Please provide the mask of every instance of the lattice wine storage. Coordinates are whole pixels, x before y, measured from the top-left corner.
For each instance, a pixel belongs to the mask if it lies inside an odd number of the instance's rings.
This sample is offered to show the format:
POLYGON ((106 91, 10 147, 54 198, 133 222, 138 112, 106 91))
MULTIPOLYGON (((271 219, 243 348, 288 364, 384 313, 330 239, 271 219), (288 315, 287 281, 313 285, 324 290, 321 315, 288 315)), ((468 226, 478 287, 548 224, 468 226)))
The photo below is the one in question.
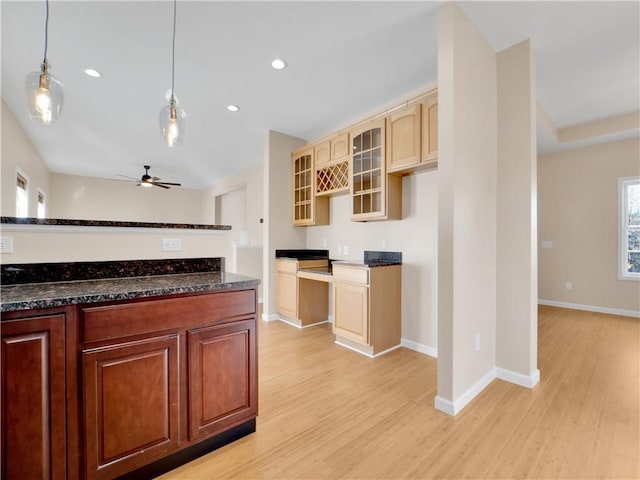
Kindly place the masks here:
POLYGON ((349 168, 348 161, 344 161, 316 170, 316 195, 326 195, 350 190, 349 189, 349 168))

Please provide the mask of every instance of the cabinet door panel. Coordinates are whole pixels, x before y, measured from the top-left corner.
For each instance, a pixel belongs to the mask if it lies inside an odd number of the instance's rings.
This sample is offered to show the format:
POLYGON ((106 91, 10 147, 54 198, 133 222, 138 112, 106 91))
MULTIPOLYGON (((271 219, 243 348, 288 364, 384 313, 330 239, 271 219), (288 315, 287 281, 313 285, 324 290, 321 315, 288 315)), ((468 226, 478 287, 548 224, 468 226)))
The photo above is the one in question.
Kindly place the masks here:
POLYGON ((317 168, 326 164, 330 162, 331 158, 331 154, 330 141, 327 140, 316 145, 314 150, 315 156, 315 167, 317 168))
POLYGON ((390 115, 387 119, 387 153, 388 171, 391 172, 404 168, 418 165, 421 161, 420 143, 421 139, 421 104, 415 104, 406 107, 401 110, 390 115))
POLYGON ((2 479, 66 479, 65 424, 65 371, 64 314, 2 322, 2 470, 2 479))
POLYGON ((336 161, 347 158, 350 152, 349 147, 348 132, 342 132, 333 136, 330 141, 331 145, 331 160, 336 161))
POLYGON ((285 273, 277 273, 277 311, 279 313, 292 318, 297 318, 297 298, 298 294, 297 289, 297 279, 296 275, 285 273))
POLYGON ((423 150, 422 154, 423 162, 432 162, 438 159, 438 106, 437 93, 428 97, 423 104, 422 121, 422 140, 423 150))
POLYGON ((83 371, 85 387, 85 422, 87 478, 110 478, 140 466, 176 448, 178 443, 179 386, 178 381, 178 335, 170 335, 152 339, 132 342, 89 350, 83 352, 83 371))
POLYGON ((256 354, 255 345, 255 320, 248 320, 230 324, 188 331, 189 367, 189 415, 191 440, 211 435, 256 413, 257 409, 257 384, 253 358, 256 354))
POLYGON ((333 329, 334 333, 365 343, 369 342, 368 319, 368 287, 360 285, 347 284, 347 283, 334 282, 334 325, 333 329))

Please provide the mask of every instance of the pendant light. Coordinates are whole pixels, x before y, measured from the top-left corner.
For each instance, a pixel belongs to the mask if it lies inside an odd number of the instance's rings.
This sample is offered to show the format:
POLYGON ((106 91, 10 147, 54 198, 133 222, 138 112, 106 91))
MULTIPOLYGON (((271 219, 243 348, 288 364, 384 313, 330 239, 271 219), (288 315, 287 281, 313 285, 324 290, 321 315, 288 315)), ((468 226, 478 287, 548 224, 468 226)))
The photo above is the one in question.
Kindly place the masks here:
POLYGON ((45 39, 44 52, 44 56, 40 71, 32 72, 27 75, 25 84, 28 97, 30 116, 32 120, 43 125, 48 126, 58 120, 64 99, 62 83, 48 72, 50 67, 47 58, 48 35, 49 1, 46 0, 45 39))
POLYGON ((171 95, 169 105, 163 108, 160 113, 160 122, 161 134, 167 146, 172 147, 183 144, 185 128, 185 113, 181 108, 177 106, 174 94, 175 51, 176 10, 176 0, 174 0, 173 27, 172 54, 172 68, 171 95))

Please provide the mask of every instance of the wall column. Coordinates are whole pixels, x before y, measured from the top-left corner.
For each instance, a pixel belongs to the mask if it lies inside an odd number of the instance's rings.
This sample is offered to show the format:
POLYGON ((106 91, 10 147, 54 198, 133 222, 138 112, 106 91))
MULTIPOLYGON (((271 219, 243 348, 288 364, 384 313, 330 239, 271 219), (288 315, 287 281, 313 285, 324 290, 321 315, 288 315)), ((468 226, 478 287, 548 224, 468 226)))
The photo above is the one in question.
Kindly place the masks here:
POLYGON ((498 138, 497 277, 496 377, 531 388, 538 382, 540 373, 537 367, 537 187, 535 55, 530 42, 526 40, 498 53, 498 138))
POLYGON ((305 248, 306 240, 306 234, 305 227, 292 227, 292 191, 291 152, 307 144, 304 140, 274 131, 267 131, 265 134, 264 159, 264 225, 263 238, 264 242, 263 257, 263 320, 277 319, 275 297, 276 280, 275 267, 275 249, 305 248))
POLYGON ((455 3, 449 2, 438 11, 439 172, 438 241, 438 391, 435 407, 453 416, 495 378, 496 290, 497 116, 497 84, 496 53, 455 3))

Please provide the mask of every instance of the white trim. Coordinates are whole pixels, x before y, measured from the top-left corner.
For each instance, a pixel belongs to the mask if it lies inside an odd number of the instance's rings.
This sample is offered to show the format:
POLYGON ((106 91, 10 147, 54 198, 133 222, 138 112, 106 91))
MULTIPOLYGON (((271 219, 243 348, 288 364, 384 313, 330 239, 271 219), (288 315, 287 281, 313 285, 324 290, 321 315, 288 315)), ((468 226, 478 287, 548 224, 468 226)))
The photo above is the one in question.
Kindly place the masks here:
POLYGON ((15 232, 19 232, 23 231, 30 232, 63 233, 114 233, 118 234, 127 233, 138 234, 142 233, 151 234, 169 234, 192 235, 221 235, 229 233, 229 230, 190 229, 184 228, 166 228, 144 227, 121 227, 99 226, 52 225, 26 224, 18 224, 2 223, 0 227, 2 231, 15 232))
POLYGON ((292 326, 302 330, 311 327, 329 323, 328 320, 323 321, 310 324, 306 325, 301 325, 297 324, 292 321, 285 318, 276 314, 276 318, 275 319, 292 326))
POLYGON ((36 217, 42 219, 46 218, 48 204, 47 206, 47 195, 45 191, 44 191, 42 187, 37 187, 36 192, 36 217), (42 217, 39 216, 39 209, 40 205, 39 198, 41 194, 43 199, 43 200, 42 204, 44 209, 44 216, 42 217))
POLYGON ((262 316, 262 320, 265 321, 269 322, 272 321, 280 320, 280 316, 276 313, 277 314, 271 314, 263 313, 262 316))
POLYGON ((552 306, 577 310, 588 311, 600 313, 633 317, 640 318, 640 311, 619 309, 615 308, 595 306, 586 305, 562 302, 540 299, 538 301, 538 305, 552 306))
POLYGON ((436 395, 434 404, 436 409, 440 410, 450 415, 454 416, 458 413, 489 385, 496 377, 496 368, 494 367, 484 375, 465 392, 455 400, 453 402, 436 395))
POLYGON ((383 355, 388 353, 401 347, 403 345, 399 344, 397 345, 392 347, 373 355, 372 358, 376 358, 383 355))
POLYGON ((16 218, 23 218, 31 216, 29 210, 30 204, 30 197, 31 182, 30 178, 25 171, 18 166, 16 166, 16 174, 13 180, 13 186, 16 202, 14 210, 16 218), (27 213, 25 216, 19 216, 17 211, 18 207, 18 201, 17 192, 18 194, 17 185, 17 181, 18 177, 22 177, 26 184, 24 189, 27 203, 26 207, 27 213))
POLYGON ((432 357, 437 359, 437 348, 432 347, 427 345, 421 344, 405 338, 401 338, 401 345, 407 348, 432 357))
MULTIPOLYGON (((640 281, 640 273, 636 272, 628 272, 625 266, 627 259, 626 253, 628 245, 627 244, 626 232, 628 227, 626 214, 627 208, 627 197, 625 194, 627 185, 640 184, 640 176, 633 176, 629 177, 622 177, 618 178, 618 262, 618 280, 629 281, 640 281)), ((637 228, 635 226, 631 228, 637 228)))
POLYGON ((511 370, 495 367, 496 374, 496 378, 527 388, 532 388, 539 383, 540 379, 540 372, 537 368, 533 373, 528 376, 511 370))

